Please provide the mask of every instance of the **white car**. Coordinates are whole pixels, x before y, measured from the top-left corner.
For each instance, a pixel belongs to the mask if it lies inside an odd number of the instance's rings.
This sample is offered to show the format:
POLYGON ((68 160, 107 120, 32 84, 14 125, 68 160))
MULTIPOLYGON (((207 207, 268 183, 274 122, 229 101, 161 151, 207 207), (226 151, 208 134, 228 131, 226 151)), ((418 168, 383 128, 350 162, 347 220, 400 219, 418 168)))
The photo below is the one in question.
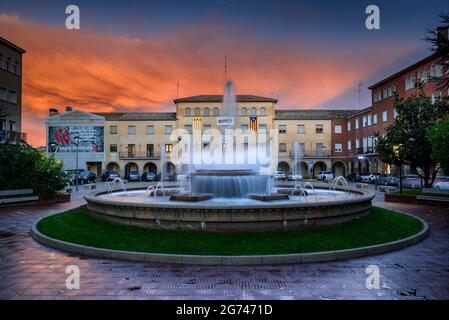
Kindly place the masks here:
POLYGON ((361 179, 363 183, 374 183, 376 181, 377 177, 377 176, 371 173, 372 174, 366 174, 361 176, 361 179))
POLYGON ((273 176, 274 180, 285 180, 286 178, 286 174, 284 173, 285 172, 280 171, 276 172, 273 176))
POLYGON ((441 182, 436 182, 433 187, 436 189, 441 190, 449 190, 449 181, 439 181, 441 182))
POLYGON ((317 178, 319 180, 325 181, 329 181, 333 179, 334 177, 333 173, 330 171, 323 171, 318 173, 317 178))
POLYGON ((301 181, 303 179, 302 175, 298 174, 294 174, 292 173, 287 176, 287 180, 292 181, 301 181))

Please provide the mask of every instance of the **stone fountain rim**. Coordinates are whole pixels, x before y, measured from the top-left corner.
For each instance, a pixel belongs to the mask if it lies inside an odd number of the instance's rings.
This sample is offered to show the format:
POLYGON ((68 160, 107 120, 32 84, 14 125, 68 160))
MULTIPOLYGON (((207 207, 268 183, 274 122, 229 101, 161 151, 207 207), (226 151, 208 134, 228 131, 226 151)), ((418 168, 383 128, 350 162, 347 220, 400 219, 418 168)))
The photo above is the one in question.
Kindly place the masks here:
MULTIPOLYGON (((302 203, 295 202, 278 204, 280 203, 261 202, 260 204, 212 204, 208 203, 207 206, 201 205, 201 202, 185 203, 174 201, 168 201, 164 203, 153 203, 149 202, 145 203, 128 202, 99 198, 99 196, 107 194, 107 191, 96 191, 84 196, 84 199, 88 202, 106 205, 110 205, 124 207, 155 208, 168 208, 191 209, 203 209, 207 208, 228 210, 270 208, 286 208, 321 207, 343 205, 371 201, 375 198, 375 194, 373 191, 350 188, 348 190, 352 193, 358 194, 361 196, 350 199, 344 199, 333 201, 302 203)), ((145 190, 145 188, 131 188, 126 190, 129 191, 145 190)), ((347 191, 343 188, 334 188, 338 191, 347 191)), ((327 190, 327 188, 321 187, 317 187, 314 189, 327 190)), ((123 190, 117 190, 112 193, 123 192, 123 190)), ((232 202, 232 198, 228 201, 232 202)))

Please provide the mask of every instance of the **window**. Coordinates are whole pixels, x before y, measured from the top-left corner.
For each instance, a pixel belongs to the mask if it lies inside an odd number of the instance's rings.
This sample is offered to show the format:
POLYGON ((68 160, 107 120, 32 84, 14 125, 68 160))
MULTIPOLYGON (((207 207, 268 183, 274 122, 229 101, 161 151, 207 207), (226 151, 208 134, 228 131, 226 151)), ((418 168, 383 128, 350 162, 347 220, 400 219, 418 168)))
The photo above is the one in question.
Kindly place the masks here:
POLYGON ((8 96, 7 98, 8 102, 13 103, 17 103, 17 95, 15 91, 8 90, 8 96))
POLYGON ((147 125, 146 129, 147 135, 154 135, 154 126, 152 125, 147 125))
POLYGON ((116 134, 118 133, 118 129, 116 125, 111 125, 110 128, 110 134, 116 134))
POLYGON ((1 88, 0 86, 0 100, 6 101, 7 99, 7 92, 6 88, 1 88))
POLYGON ((436 69, 434 64, 433 63, 430 67, 430 77, 433 78, 436 76, 436 69))
POLYGON ((287 126, 285 125, 279 125, 279 134, 286 134, 287 130, 287 126))
POLYGON ((191 134, 192 132, 192 125, 185 125, 185 130, 189 133, 191 134))
POLYGON ((285 143, 280 143, 279 146, 279 152, 287 152, 287 144, 285 143))
POLYGON ((148 144, 147 143, 146 148, 147 157, 154 157, 154 145, 152 144, 148 144))
POLYGON ((362 118, 362 126, 365 127, 366 127, 367 119, 366 115, 365 117, 364 115, 362 118))
POLYGON ((355 129, 359 129, 359 118, 356 118, 355 121, 355 129))
POLYGON ((347 123, 347 130, 350 131, 352 130, 352 123, 353 122, 349 121, 347 123))
POLYGON ((117 144, 111 144, 110 147, 110 152, 112 153, 116 153, 117 151, 117 144))
POLYGON ((392 95, 395 95, 397 92, 397 86, 395 82, 392 86, 392 95))
POLYGON ((316 124, 315 129, 316 127, 316 133, 319 134, 323 133, 324 132, 324 128, 322 124, 316 124))
POLYGON ((388 120, 388 115, 386 110, 385 109, 382 113, 382 120, 383 122, 387 122, 388 120))
POLYGON ((373 136, 369 136, 368 138, 367 136, 367 153, 373 153, 374 151, 374 138, 373 136))
POLYGON ((189 117, 191 116, 191 109, 190 108, 186 108, 184 112, 184 116, 189 117))
POLYGON ((171 153, 172 151, 172 144, 165 144, 165 152, 167 153, 171 153))
POLYGON ((393 111, 394 115, 393 113, 394 119, 396 119, 398 115, 396 108, 394 108, 393 111))
POLYGON ((413 89, 415 86, 416 78, 415 74, 411 74, 407 76, 406 79, 405 89, 408 90, 413 89))
POLYGON ((10 58, 7 58, 5 61, 4 65, 4 69, 8 71, 10 71, 10 58))
POLYGON ((394 94, 392 94, 392 88, 390 84, 388 87, 388 97, 390 97, 394 94))
POLYGON ((381 96, 381 92, 380 89, 377 93, 377 101, 381 101, 382 97, 381 96))
POLYGON ((266 133, 267 131, 267 125, 265 124, 260 124, 259 127, 259 131, 262 133, 266 133))
POLYGON ((372 125, 372 114, 369 114, 367 117, 367 125, 370 126, 372 125))
POLYGON ((241 111, 241 115, 243 116, 247 116, 248 113, 247 108, 242 108, 241 111))
POLYGON ((437 64, 435 67, 435 77, 439 78, 443 76, 442 67, 440 64, 437 64))
POLYGON ((441 96, 441 92, 438 91, 438 92, 433 93, 431 99, 432 104, 434 104, 441 96))
POLYGON ((213 116, 219 116, 219 108, 217 107, 215 108, 214 108, 213 112, 213 116))
POLYGON ((136 129, 135 125, 129 125, 128 128, 128 135, 135 135, 136 133, 136 129))
POLYGON ((347 144, 348 150, 351 150, 352 148, 352 141, 350 140, 348 140, 347 144))
POLYGON ((378 102, 377 97, 377 93, 373 92, 373 98, 372 98, 374 103, 378 102))
POLYGON ((297 133, 300 134, 305 134, 305 125, 298 125, 297 128, 297 133))
POLYGON ((388 96, 388 90, 386 86, 383 90, 383 99, 387 98, 388 96))
POLYGON ((373 116, 373 124, 377 124, 378 123, 377 114, 378 113, 374 113, 373 116))
POLYGON ((200 116, 201 115, 201 111, 200 108, 196 107, 198 108, 195 108, 194 113, 195 116, 200 116))
POLYGON ((359 149, 360 147, 360 141, 358 138, 355 140, 356 144, 356 149, 359 149))
POLYGON ((210 110, 207 106, 204 110, 204 116, 208 117, 209 115, 210 117, 210 110))
POLYGON ((341 134, 342 132, 342 126, 340 125, 335 125, 334 130, 336 134, 341 134))
POLYGON ((135 144, 128 144, 128 157, 132 158, 135 157, 136 153, 136 151, 135 144))
POLYGON ((366 153, 367 151, 367 137, 363 137, 363 152, 366 153))
POLYGON ((336 143, 335 146, 335 152, 342 152, 342 144, 340 143, 336 143))
POLYGON ((266 115, 266 107, 265 109, 264 107, 259 110, 259 115, 264 116, 266 115))
POLYGON ((203 125, 203 132, 206 132, 211 129, 211 125, 203 125))
POLYGON ((242 132, 247 132, 248 130, 248 125, 241 125, 241 128, 242 132))
POLYGON ((172 125, 165 125, 165 132, 164 130, 165 135, 170 135, 172 132, 172 125))

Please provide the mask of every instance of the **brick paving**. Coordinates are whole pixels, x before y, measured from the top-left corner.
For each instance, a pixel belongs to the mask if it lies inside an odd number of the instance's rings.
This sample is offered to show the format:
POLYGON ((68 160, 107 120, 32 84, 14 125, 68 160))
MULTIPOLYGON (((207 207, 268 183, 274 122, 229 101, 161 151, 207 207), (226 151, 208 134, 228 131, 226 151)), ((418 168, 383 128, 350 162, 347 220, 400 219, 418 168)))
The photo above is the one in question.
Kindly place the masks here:
POLYGON ((39 218, 81 205, 83 201, 78 195, 71 203, 40 207, 24 207, 0 209, 0 299, 208 299, 431 299, 449 299, 449 209, 417 205, 384 203, 379 195, 374 201, 375 205, 411 213, 425 219, 429 223, 432 234, 428 239, 412 247, 387 254, 338 262, 297 265, 242 267, 211 267, 168 265, 126 262, 77 256, 42 246, 30 238, 30 228, 39 218), (65 270, 68 265, 77 265, 81 272, 81 290, 68 290, 65 286, 66 275, 65 270), (370 265, 379 265, 381 276, 381 289, 366 289, 365 284, 366 279, 365 268, 370 265))

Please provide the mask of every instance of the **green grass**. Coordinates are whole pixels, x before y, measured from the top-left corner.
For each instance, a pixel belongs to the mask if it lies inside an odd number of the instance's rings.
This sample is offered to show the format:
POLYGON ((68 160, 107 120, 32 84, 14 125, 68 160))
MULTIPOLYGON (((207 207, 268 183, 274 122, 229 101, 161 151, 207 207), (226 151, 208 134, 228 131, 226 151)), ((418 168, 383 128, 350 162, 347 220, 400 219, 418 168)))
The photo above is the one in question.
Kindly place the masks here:
POLYGON ((373 207, 370 214, 360 219, 338 225, 321 227, 311 230, 267 232, 208 232, 188 231, 154 230, 131 226, 111 223, 89 215, 84 207, 48 217, 40 221, 37 226, 38 230, 47 236, 74 243, 95 247, 142 252, 184 254, 215 255, 244 255, 306 253, 353 248, 383 243, 400 239, 418 233, 422 228, 422 224, 418 219, 393 211, 377 207, 373 207))
POLYGON ((424 193, 419 189, 403 189, 403 192, 401 193, 398 191, 390 193, 394 195, 399 195, 415 197, 419 195, 423 195, 424 193))

